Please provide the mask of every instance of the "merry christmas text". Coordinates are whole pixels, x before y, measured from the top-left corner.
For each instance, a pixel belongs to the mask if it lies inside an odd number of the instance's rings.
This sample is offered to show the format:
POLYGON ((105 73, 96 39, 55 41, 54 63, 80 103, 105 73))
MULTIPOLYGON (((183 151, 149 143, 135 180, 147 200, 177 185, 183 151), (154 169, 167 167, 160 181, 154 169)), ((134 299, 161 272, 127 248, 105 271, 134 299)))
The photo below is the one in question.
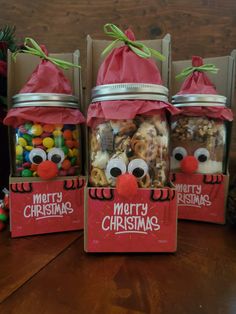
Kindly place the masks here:
POLYGON ((57 192, 55 193, 42 193, 34 194, 32 200, 32 204, 29 204, 25 206, 24 211, 24 217, 27 218, 36 218, 36 220, 47 218, 60 217, 73 213, 74 209, 73 209, 70 201, 63 202, 63 196, 62 192, 57 192))
POLYGON ((177 202, 178 206, 188 206, 200 208, 202 206, 210 206, 212 203, 208 194, 202 194, 202 186, 200 185, 177 184, 176 183, 177 196, 177 202))
POLYGON ((146 234, 150 231, 156 231, 160 229, 160 225, 159 225, 157 216, 148 216, 148 203, 114 203, 113 211, 113 215, 110 216, 108 215, 103 218, 102 225, 102 229, 105 231, 115 231, 115 234, 128 233, 142 233, 146 234))

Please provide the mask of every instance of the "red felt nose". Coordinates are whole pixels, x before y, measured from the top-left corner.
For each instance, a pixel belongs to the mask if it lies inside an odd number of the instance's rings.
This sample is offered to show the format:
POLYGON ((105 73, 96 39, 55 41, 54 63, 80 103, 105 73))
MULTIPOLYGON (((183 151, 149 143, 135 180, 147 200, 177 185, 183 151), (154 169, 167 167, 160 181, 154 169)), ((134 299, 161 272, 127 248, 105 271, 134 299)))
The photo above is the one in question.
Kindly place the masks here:
POLYGON ((119 195, 125 198, 130 198, 134 197, 137 193, 138 188, 138 184, 136 179, 132 174, 126 173, 121 175, 117 178, 116 185, 117 191, 119 195))
POLYGON ((51 161, 47 160, 45 161, 44 161, 38 165, 37 172, 40 177, 41 178, 46 180, 49 179, 54 178, 58 173, 58 169, 56 164, 51 161))
POLYGON ((188 173, 189 174, 193 173, 197 170, 198 166, 198 162, 196 158, 193 156, 186 156, 181 162, 181 164, 180 162, 181 169, 184 173, 188 173))

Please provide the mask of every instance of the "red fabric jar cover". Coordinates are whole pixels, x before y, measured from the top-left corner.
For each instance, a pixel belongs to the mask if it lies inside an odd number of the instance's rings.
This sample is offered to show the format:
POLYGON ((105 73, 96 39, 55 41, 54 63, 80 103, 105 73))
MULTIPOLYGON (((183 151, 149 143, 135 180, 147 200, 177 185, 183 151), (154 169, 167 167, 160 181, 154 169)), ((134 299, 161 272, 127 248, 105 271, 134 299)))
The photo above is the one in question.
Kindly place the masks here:
POLYGON ((37 107, 31 106, 33 107, 11 108, 4 120, 4 124, 16 128, 20 125, 28 121, 31 121, 39 123, 52 124, 79 124, 85 122, 85 119, 80 111, 81 110, 76 109, 59 107, 37 107))
MULTIPOLYGON (((154 61, 150 58, 144 58, 139 56, 131 50, 127 44, 120 47, 113 49, 109 55, 104 60, 99 69, 96 85, 116 84, 123 83, 142 83, 163 85, 159 70, 154 61)), ((95 120, 100 119, 110 120, 111 119, 132 119, 139 114, 153 114, 157 112, 161 109, 167 109, 170 113, 174 114, 179 111, 167 102, 160 101, 144 100, 109 100, 105 101, 91 103, 88 109, 87 120, 88 125, 91 126, 95 123, 95 120)), ((134 33, 129 29, 124 32, 129 40, 135 41, 134 33)))
MULTIPOLYGON (((57 123, 62 124, 78 124, 84 122, 85 119, 79 109, 66 108, 60 107, 36 107, 30 107, 14 108, 10 109, 3 123, 10 126, 15 127, 15 128, 26 121, 35 121, 41 123, 53 124, 57 123)), ((47 59, 42 59, 41 61, 31 75, 29 79, 19 93, 47 93, 66 94, 71 95, 72 91, 71 84, 60 69, 47 59)), ((44 54, 48 57, 48 53, 44 45, 39 46, 44 54)))
MULTIPOLYGON (((20 91, 19 93, 55 93, 68 94, 72 94, 72 89, 69 81, 61 70, 48 60, 43 59, 36 68, 31 75, 29 79, 20 91)), ((42 50, 48 57, 48 52, 45 46, 41 45, 42 50)))
MULTIPOLYGON (((203 94, 207 94, 216 95, 218 94, 215 87, 205 73, 201 71, 196 69, 192 73, 183 83, 180 90, 176 95, 203 94)), ((221 120, 233 121, 233 115, 232 110, 226 107, 222 106, 215 106, 217 107, 209 106, 210 107, 204 106, 192 106, 191 105, 181 108, 181 114, 188 116, 206 116, 210 118, 223 119, 221 120)), ((199 67, 203 65, 203 59, 198 56, 192 56, 192 67, 199 67)))

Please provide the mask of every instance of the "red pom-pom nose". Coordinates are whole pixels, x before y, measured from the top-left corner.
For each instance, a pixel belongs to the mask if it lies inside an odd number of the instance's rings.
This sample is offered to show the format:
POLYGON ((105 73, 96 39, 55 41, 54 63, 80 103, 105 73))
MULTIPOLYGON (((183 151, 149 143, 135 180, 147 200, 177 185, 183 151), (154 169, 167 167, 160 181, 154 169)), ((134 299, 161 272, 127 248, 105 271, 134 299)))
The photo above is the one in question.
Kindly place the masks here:
POLYGON ((198 168, 198 163, 197 159, 193 156, 186 156, 181 162, 181 170, 185 173, 186 173, 190 174, 195 172, 198 168))
POLYGON ((137 193, 138 188, 138 184, 136 179, 132 174, 126 173, 121 175, 117 178, 116 185, 117 191, 119 195, 125 198, 130 198, 134 197, 137 193))
POLYGON ((197 56, 192 56, 192 66, 194 67, 198 67, 203 65, 203 59, 201 57, 197 56))
POLYGON ((47 180, 48 179, 54 178, 58 173, 58 169, 56 164, 51 161, 47 160, 45 161, 44 161, 38 165, 37 172, 40 178, 47 180))

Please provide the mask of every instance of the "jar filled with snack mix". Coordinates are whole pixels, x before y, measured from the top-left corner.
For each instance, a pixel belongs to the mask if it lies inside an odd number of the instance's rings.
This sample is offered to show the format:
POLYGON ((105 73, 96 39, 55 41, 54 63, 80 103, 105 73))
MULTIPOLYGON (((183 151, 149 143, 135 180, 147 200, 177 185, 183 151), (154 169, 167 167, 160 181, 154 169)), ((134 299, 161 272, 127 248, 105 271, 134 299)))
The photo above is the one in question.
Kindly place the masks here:
POLYGON ((215 87, 208 77, 206 73, 211 73, 216 74, 218 70, 214 64, 203 64, 203 58, 196 56, 192 56, 192 68, 191 66, 183 70, 176 78, 185 78, 180 90, 176 95, 172 97, 172 104, 180 110, 178 114, 172 117, 171 128, 171 171, 176 172, 210 174, 225 173, 226 169, 226 163, 227 129, 226 124, 234 118, 231 109, 226 106, 227 101, 226 96, 218 95, 215 87))
MULTIPOLYGON (((90 182, 92 186, 104 187, 107 186, 115 186, 117 178, 127 173, 135 177, 140 188, 162 187, 166 185, 169 171, 169 130, 164 109, 158 109, 151 113, 140 113, 129 119, 117 117, 117 119, 96 119, 89 130, 89 140, 90 182)), ((111 84, 94 87, 92 95, 92 104, 100 101, 113 100, 117 101, 117 107, 121 106, 126 102, 127 106, 136 106, 143 98, 151 103, 158 100, 167 102, 167 98, 168 90, 163 86, 151 84, 111 84)))
POLYGON ((180 171, 190 173, 199 173, 206 174, 223 173, 225 168, 226 132, 226 128, 224 120, 205 115, 196 115, 198 111, 197 106, 212 106, 215 108, 218 106, 225 106, 226 102, 226 97, 218 95, 196 95, 177 95, 173 97, 173 104, 182 110, 182 114, 172 117, 171 128, 171 169, 174 171, 180 171), (191 108, 191 112, 187 111, 186 106, 188 110, 191 108), (194 105, 197 107, 190 107, 194 105))
POLYGON ((141 42, 136 41, 133 32, 129 29, 123 33, 118 27, 112 24, 105 24, 104 29, 105 33, 115 39, 104 51, 110 52, 103 61, 98 72, 96 86, 92 91, 92 101, 88 108, 87 121, 89 129, 89 182, 91 186, 100 187, 115 187, 119 195, 123 197, 130 197, 136 195, 138 188, 160 188, 168 184, 169 162, 169 130, 167 120, 167 112, 172 113, 178 110, 168 103, 168 89, 163 86, 159 70, 153 56, 162 61, 166 58, 159 51, 149 48, 141 42), (118 41, 124 42, 122 46, 114 48, 114 44, 118 41))

